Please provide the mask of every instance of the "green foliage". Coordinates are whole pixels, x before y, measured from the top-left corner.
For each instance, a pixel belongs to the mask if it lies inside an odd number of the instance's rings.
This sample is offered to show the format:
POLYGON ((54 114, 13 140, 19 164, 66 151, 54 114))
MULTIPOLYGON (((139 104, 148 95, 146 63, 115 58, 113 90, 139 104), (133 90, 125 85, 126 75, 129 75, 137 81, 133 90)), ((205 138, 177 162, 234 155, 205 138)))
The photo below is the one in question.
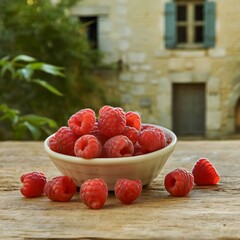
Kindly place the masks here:
MULTIPOLYGON (((57 89, 46 81, 38 78, 38 72, 42 72, 48 74, 61 77, 64 77, 63 68, 40 62, 38 63, 36 59, 26 55, 18 55, 12 59, 5 57, 0 60, 0 71, 2 79, 10 74, 12 80, 15 80, 16 84, 19 81, 24 81, 30 84, 37 84, 44 88, 55 95, 62 96, 62 93, 57 89)), ((21 111, 8 107, 8 104, 0 104, 0 122, 5 123, 5 128, 0 127, 0 131, 4 133, 11 134, 11 139, 26 139, 30 133, 34 140, 40 139, 43 134, 49 135, 52 131, 57 129, 57 125, 55 121, 49 118, 40 116, 33 114, 29 114, 21 115, 21 111), (11 130, 6 127, 8 126, 11 130)), ((3 136, 2 139, 6 139, 3 136)))
POLYGON ((1 67, 3 76, 0 76, 0 104, 4 103, 12 109, 18 109, 22 115, 31 114, 39 115, 53 119, 61 125, 66 125, 67 118, 74 112, 81 108, 89 107, 97 109, 107 102, 102 84, 93 77, 92 73, 94 69, 98 68, 101 61, 101 54, 96 50, 91 49, 85 36, 84 28, 76 17, 71 16, 68 10, 76 4, 77 0, 59 0, 57 4, 53 4, 51 0, 0 0, 0 54, 1 62, 4 66, 1 67), (62 66, 65 70, 65 80, 60 82, 59 77, 61 77, 62 69, 52 69, 51 65, 58 66, 62 66), (27 56, 32 56, 42 60, 37 63, 34 58, 27 56), (23 62, 27 64, 24 68, 20 67, 23 62), (12 74, 12 68, 15 68, 12 74), (31 78, 31 84, 28 83, 31 78), (58 96, 64 93, 62 97, 58 96), (20 80, 16 82, 16 78, 20 80))
POLYGON ((41 79, 35 78, 34 74, 36 70, 40 71, 56 76, 64 77, 63 68, 40 62, 37 62, 36 59, 26 55, 19 55, 12 59, 12 60, 7 56, 0 59, 1 76, 3 77, 8 71, 11 73, 11 79, 14 79, 23 80, 30 83, 35 83, 40 85, 56 95, 62 96, 62 93, 60 92, 54 87, 45 81, 41 79))
MULTIPOLYGON (((20 140, 25 139, 29 132, 34 140, 39 140, 44 132, 46 134, 49 135, 52 131, 53 129, 57 130, 57 125, 55 121, 49 118, 39 116, 32 114, 25 115, 21 116, 19 110, 9 108, 6 104, 0 104, 0 120, 1 122, 8 121, 11 123, 11 127, 12 131, 11 139, 20 140)), ((8 130, 7 128, 8 132, 9 134, 9 128, 8 130)), ((3 128, 2 131, 4 130, 3 128)))

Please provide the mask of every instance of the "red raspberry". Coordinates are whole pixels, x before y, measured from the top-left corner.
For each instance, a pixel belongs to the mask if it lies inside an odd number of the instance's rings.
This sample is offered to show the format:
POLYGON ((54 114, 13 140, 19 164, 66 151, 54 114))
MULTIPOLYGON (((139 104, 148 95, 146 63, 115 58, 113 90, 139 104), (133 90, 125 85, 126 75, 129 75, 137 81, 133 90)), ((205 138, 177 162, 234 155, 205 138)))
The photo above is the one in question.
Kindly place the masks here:
POLYGON ((108 138, 102 134, 100 132, 98 126, 98 122, 96 122, 94 128, 91 130, 89 134, 94 135, 99 141, 103 146, 104 144, 107 140, 108 138))
POLYGON ((142 146, 137 142, 134 146, 134 151, 133 156, 143 155, 144 153, 142 146))
POLYGON ((171 196, 178 197, 186 196, 192 189, 194 184, 194 179, 192 173, 184 169, 178 168, 170 172, 165 176, 165 180, 164 182, 166 190, 170 193, 171 196))
POLYGON ((74 147, 75 143, 78 138, 78 136, 74 134, 70 128, 65 126, 58 129, 58 130, 53 137, 50 138, 49 142, 49 146, 51 150, 59 153, 73 156, 75 155, 74 151, 74 147))
POLYGON ((87 159, 96 158, 100 156, 102 151, 102 146, 98 140, 94 135, 87 134, 82 136, 76 141, 74 148, 75 155, 78 157, 81 157, 87 159))
POLYGON ((71 177, 67 176, 57 176, 48 181, 46 185, 45 184, 44 192, 45 194, 50 200, 54 201, 63 202, 67 202, 71 200, 71 199, 74 195, 76 191, 76 185, 71 177))
POLYGON ((120 200, 122 203, 126 204, 130 204, 134 201, 140 196, 142 189, 142 184, 141 180, 136 180, 122 179, 118 179, 118 180, 115 185, 114 188, 116 198, 120 200))
POLYGON ((84 182, 81 186, 80 191, 80 197, 83 203, 87 206, 92 209, 98 209, 102 208, 105 203, 107 199, 108 193, 108 188, 106 183, 101 179, 96 178, 94 179, 89 179, 84 182))
POLYGON ((127 136, 132 142, 134 144, 137 142, 139 135, 138 129, 137 131, 136 128, 128 126, 126 126, 123 132, 123 135, 127 136))
POLYGON ((71 116, 68 121, 68 125, 75 134, 80 136, 86 134, 87 134, 91 131, 95 124, 96 120, 95 112, 91 109, 90 108, 86 108, 79 111, 71 116))
POLYGON ((133 156, 134 148, 133 144, 130 139, 123 135, 118 135, 107 140, 105 144, 104 145, 104 149, 106 156, 107 157, 112 158, 133 156))
POLYGON ((30 198, 37 197, 43 194, 44 192, 44 187, 47 181, 45 176, 43 172, 30 172, 23 175, 22 175, 20 179, 23 184, 23 185, 20 190, 23 196, 30 198))
POLYGON ((196 185, 201 185, 199 186, 208 185, 213 185, 217 184, 220 180, 220 177, 218 173, 212 163, 206 158, 200 158, 195 164, 193 167, 192 172, 192 173, 194 177, 194 181, 196 185))
POLYGON ((126 125, 132 127, 133 127, 138 130, 142 129, 141 128, 141 119, 140 115, 137 112, 129 111, 127 112, 126 113, 126 125))
POLYGON ((122 108, 116 108, 109 106, 104 106, 99 110, 99 114, 98 125, 100 133, 110 138, 111 137, 122 134, 125 128, 126 124, 126 117, 124 112, 122 108))
POLYGON ((166 146, 166 139, 165 135, 160 129, 151 127, 152 128, 147 128, 140 132, 139 139, 138 137, 138 142, 142 147, 143 152, 146 153, 152 152, 163 148, 166 146))

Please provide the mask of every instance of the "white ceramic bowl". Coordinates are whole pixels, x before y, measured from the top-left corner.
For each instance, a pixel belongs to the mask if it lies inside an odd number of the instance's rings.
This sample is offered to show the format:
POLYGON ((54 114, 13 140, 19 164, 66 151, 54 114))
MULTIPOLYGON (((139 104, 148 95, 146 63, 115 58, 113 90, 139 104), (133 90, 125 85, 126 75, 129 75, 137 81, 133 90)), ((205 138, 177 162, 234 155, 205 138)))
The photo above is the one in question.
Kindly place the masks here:
POLYGON ((156 178, 160 172, 173 151, 176 145, 177 141, 177 137, 173 132, 166 128, 157 125, 153 125, 163 130, 165 134, 167 139, 172 139, 170 144, 164 148, 154 152, 142 155, 129 157, 115 158, 103 158, 85 159, 77 157, 60 154, 53 151, 49 148, 48 142, 52 135, 49 136, 44 142, 44 148, 50 158, 61 173, 65 175, 71 176, 75 182, 78 187, 87 179, 92 178, 101 178, 105 180, 108 186, 109 190, 113 190, 115 182, 120 178, 136 179, 140 179, 143 185, 151 184, 149 183, 156 178))

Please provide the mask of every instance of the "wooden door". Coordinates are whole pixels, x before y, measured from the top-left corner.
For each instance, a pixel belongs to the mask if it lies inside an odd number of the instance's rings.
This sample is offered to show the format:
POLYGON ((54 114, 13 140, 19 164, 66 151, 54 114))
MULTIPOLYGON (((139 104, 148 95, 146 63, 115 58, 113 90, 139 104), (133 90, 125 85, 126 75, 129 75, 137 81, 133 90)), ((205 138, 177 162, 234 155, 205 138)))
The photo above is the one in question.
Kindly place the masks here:
POLYGON ((173 84, 173 115, 172 113, 173 119, 173 128, 174 132, 178 135, 203 135, 205 130, 205 84, 199 83, 194 84, 173 84))

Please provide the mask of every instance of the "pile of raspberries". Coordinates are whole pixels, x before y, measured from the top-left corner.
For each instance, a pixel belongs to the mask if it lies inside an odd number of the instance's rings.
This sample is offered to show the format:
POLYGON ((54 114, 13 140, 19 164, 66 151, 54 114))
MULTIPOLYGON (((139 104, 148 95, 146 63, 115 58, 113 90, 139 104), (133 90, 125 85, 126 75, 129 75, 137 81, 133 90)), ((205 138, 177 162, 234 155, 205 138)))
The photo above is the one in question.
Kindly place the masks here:
POLYGON ((109 158, 126 157, 140 155, 152 152, 164 148, 171 140, 167 139, 163 131, 153 125, 141 124, 141 116, 136 112, 130 111, 124 112, 122 108, 105 105, 99 110, 97 119, 95 112, 91 108, 82 109, 71 116, 68 121, 68 126, 63 126, 50 138, 49 143, 50 149, 56 152, 67 155, 80 157, 85 159, 100 158, 109 158))

